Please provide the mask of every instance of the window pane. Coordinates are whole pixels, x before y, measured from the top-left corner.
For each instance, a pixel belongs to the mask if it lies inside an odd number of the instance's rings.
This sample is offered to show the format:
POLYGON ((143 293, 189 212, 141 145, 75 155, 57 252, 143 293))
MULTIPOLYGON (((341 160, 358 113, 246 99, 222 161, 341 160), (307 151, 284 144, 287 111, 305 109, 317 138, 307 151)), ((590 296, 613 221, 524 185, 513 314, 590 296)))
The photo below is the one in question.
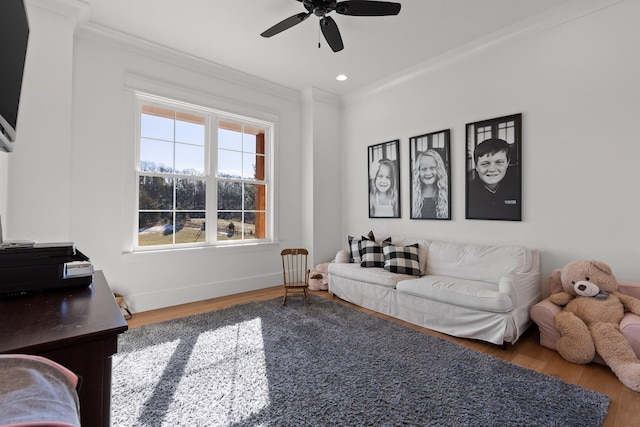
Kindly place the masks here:
POLYGON ((171 212, 155 212, 151 213, 139 213, 138 246, 146 246, 172 244, 173 240, 172 229, 173 229, 171 212))
POLYGON ((242 150, 242 133, 225 129, 219 128, 218 131, 218 147, 224 149, 228 149, 240 151, 242 150))
POLYGON ((246 179, 256 180, 256 154, 243 154, 243 173, 242 178, 246 179))
POLYGON ((176 209, 181 210, 206 210, 206 188, 204 180, 192 179, 176 179, 176 209))
POLYGON ((155 115, 143 114, 141 116, 141 137, 146 138, 160 139, 170 141, 174 141, 174 122, 173 118, 160 117, 155 115))
POLYGON ((243 224, 243 239, 256 239, 256 221, 255 214, 251 212, 245 212, 245 220, 243 224))
POLYGON ((243 151, 249 153, 256 153, 256 136, 254 135, 249 134, 245 133, 243 136, 243 151))
POLYGON ((175 148, 176 152, 175 157, 175 173, 179 174, 204 176, 205 166, 205 156, 204 154, 205 150, 203 146, 198 146, 176 143, 175 148))
POLYGON ((194 123, 186 121, 182 121, 178 120, 176 123, 176 142, 180 142, 203 146, 204 148, 205 136, 205 128, 204 124, 194 123))
POLYGON ((139 180, 139 210, 165 210, 173 208, 173 179, 169 178, 141 176, 139 180))
POLYGON ((204 242, 205 240, 204 224, 205 214, 204 212, 181 212, 176 214, 176 223, 177 223, 175 235, 176 243, 185 243, 204 242))
POLYGON ((244 200, 245 201, 244 208, 246 210, 265 210, 266 206, 266 185, 258 184, 248 184, 248 183, 243 186, 245 187, 244 200))
POLYGON ((237 152, 225 150, 218 150, 218 176, 225 177, 240 178, 242 175, 242 152, 237 152))
POLYGON ((218 212, 217 229, 217 240, 234 240, 241 239, 242 233, 242 213, 218 212))
POLYGON ((227 181, 218 181, 218 210, 242 210, 242 183, 227 181))
POLYGON ((173 150, 174 144, 170 142, 146 139, 141 139, 140 156, 140 170, 144 171, 163 172, 172 173, 173 169, 173 150))

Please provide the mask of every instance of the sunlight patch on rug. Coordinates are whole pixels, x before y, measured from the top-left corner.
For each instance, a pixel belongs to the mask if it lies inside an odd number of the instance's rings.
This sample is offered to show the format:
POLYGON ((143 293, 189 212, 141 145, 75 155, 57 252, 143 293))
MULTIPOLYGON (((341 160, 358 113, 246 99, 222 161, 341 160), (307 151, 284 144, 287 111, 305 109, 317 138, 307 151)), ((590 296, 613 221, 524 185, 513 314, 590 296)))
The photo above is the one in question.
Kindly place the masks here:
POLYGON ((172 341, 150 346, 127 354, 116 354, 113 358, 113 365, 112 388, 117 389, 125 387, 131 391, 131 395, 116 394, 112 396, 112 407, 116 406, 121 410, 131 414, 135 414, 135 419, 139 416, 141 408, 137 402, 149 400, 158 386, 163 374, 172 355, 178 346, 179 340, 172 341))
POLYGON ((170 412, 197 411, 199 407, 206 406, 209 412, 209 416, 218 421, 215 425, 229 425, 247 418, 265 408, 269 403, 269 388, 266 373, 264 346, 260 318, 200 334, 198 338, 177 390, 177 395, 191 397, 186 401, 174 400, 170 408, 170 412), (206 389, 202 388, 202 374, 212 377, 212 381, 205 383, 206 389), (248 394, 246 390, 253 390, 248 394), (197 394, 190 392, 196 390, 197 394))
POLYGON ((228 426, 253 416, 269 405, 269 386, 266 369, 266 363, 261 320, 256 318, 199 334, 191 340, 188 336, 182 339, 148 347, 128 354, 122 357, 114 356, 114 389, 119 389, 122 383, 140 384, 140 393, 150 389, 144 396, 113 395, 113 405, 128 406, 124 411, 135 415, 136 420, 114 422, 114 426, 127 425, 145 425, 144 420, 150 417, 163 419, 162 425, 170 426, 184 422, 184 413, 192 414, 193 425, 228 426), (138 409, 130 403, 142 400, 148 403, 138 409), (164 400, 162 407, 163 414, 158 414, 158 400, 164 400), (206 415, 200 410, 203 406, 207 408, 206 415), (177 382, 167 384, 171 377, 177 382), (179 355, 187 351, 188 358, 179 355), (121 372, 128 372, 127 377, 122 377, 121 372), (141 366, 148 367, 140 371, 141 366), (200 420, 198 414, 204 414, 200 420))

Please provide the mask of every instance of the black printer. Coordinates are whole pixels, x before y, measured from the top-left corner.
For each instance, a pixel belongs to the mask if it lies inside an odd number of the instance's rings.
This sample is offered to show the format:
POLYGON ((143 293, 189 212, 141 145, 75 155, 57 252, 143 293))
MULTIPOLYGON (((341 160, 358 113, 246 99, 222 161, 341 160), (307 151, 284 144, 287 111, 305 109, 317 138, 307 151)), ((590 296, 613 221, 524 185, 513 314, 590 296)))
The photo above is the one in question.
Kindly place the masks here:
POLYGON ((0 297, 14 296, 46 291, 54 289, 79 286, 87 286, 92 283, 93 269, 88 257, 74 247, 74 243, 47 243, 49 244, 11 245, 4 244, 0 246, 0 297))

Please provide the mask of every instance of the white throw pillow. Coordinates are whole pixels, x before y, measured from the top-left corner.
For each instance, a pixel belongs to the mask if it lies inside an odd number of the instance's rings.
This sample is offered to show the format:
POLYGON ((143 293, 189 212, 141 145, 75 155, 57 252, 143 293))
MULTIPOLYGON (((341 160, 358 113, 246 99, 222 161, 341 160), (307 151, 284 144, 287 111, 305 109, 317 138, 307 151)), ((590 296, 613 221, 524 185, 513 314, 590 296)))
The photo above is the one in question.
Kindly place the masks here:
POLYGON ((335 260, 336 263, 349 263, 351 260, 350 254, 348 251, 344 250, 340 250, 336 255, 335 260))

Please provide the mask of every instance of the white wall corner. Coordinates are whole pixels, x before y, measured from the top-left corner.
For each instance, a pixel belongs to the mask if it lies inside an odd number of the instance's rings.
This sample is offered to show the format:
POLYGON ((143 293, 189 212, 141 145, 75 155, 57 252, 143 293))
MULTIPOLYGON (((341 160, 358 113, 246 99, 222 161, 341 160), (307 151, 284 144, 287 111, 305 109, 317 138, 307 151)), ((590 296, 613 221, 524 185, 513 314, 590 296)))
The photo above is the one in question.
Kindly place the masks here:
POLYGON ((26 3, 30 6, 38 7, 69 18, 73 21, 74 32, 83 25, 90 20, 90 6, 87 2, 79 0, 26 0, 26 3))

